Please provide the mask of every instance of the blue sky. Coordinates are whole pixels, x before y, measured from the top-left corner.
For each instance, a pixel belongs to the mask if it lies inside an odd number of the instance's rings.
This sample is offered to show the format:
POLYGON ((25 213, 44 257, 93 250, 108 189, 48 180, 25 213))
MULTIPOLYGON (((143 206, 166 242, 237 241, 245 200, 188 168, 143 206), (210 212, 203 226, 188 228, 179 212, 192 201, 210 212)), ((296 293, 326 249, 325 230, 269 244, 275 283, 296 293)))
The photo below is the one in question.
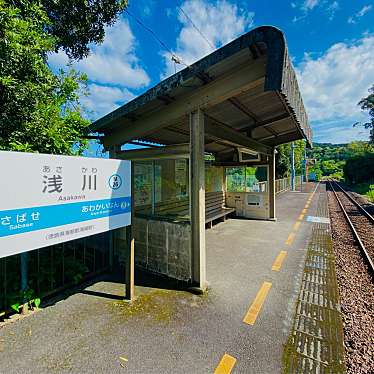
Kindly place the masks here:
MULTIPOLYGON (((171 51, 190 64, 245 32, 262 25, 274 25, 284 32, 297 74, 301 91, 314 133, 314 141, 338 143, 368 139, 368 132, 360 128, 352 128, 354 122, 367 119, 356 104, 362 97, 367 96, 367 90, 374 82, 374 2, 370 0, 332 0, 255 0, 251 1, 237 0, 139 0, 129 2, 129 11, 155 32, 171 51), (207 38, 209 43, 200 35, 178 7, 182 9, 207 38)), ((90 96, 82 100, 92 120, 96 119, 134 98, 156 84, 162 79, 183 67, 172 62, 170 53, 130 17, 125 12, 113 26, 107 28, 105 40, 101 45, 93 46, 89 57, 74 64, 76 69, 88 73, 90 96)), ((53 68, 63 67, 68 61, 63 53, 50 56, 49 62, 53 68)))

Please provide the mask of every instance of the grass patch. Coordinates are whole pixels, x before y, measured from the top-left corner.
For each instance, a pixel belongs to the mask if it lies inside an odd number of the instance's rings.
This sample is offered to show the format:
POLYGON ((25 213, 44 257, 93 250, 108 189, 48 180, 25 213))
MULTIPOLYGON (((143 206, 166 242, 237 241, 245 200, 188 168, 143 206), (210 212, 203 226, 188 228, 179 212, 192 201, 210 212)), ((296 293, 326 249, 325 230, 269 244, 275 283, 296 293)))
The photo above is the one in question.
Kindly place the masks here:
POLYGON ((370 201, 374 203, 374 184, 366 183, 359 183, 361 184, 353 185, 352 188, 353 190, 358 193, 366 197, 370 201))
POLYGON ((186 309, 200 307, 206 302, 208 296, 197 296, 185 291, 178 291, 158 289, 137 296, 133 302, 119 301, 112 304, 114 308, 119 311, 122 318, 126 320, 138 317, 144 322, 169 323, 172 319, 176 317, 181 309, 186 309))

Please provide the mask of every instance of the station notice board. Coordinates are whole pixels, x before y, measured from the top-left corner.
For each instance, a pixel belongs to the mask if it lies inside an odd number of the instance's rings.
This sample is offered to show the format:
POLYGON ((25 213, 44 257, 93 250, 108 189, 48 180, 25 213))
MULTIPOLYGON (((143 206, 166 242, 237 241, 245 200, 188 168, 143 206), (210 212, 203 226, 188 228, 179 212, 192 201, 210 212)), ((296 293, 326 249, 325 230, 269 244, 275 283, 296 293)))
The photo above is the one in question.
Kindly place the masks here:
POLYGON ((131 168, 130 161, 28 153, 0 151, 0 258, 88 236, 126 226, 131 224, 131 168))

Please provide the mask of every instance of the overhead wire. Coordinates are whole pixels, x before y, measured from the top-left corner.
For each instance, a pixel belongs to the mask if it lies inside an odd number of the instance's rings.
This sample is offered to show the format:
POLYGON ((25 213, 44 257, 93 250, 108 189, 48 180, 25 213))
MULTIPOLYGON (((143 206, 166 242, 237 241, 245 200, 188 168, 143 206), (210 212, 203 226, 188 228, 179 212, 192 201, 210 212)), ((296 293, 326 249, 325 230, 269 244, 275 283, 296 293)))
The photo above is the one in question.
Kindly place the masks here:
POLYGON ((168 51, 171 56, 171 60, 176 64, 180 64, 189 67, 189 65, 187 64, 176 54, 161 40, 153 30, 144 24, 141 20, 126 9, 125 8, 125 12, 131 17, 142 27, 151 34, 158 43, 164 48, 168 51))
POLYGON ((195 24, 193 21, 186 13, 181 7, 177 6, 177 8, 186 18, 200 35, 214 51, 215 47, 210 41, 202 32, 195 24))

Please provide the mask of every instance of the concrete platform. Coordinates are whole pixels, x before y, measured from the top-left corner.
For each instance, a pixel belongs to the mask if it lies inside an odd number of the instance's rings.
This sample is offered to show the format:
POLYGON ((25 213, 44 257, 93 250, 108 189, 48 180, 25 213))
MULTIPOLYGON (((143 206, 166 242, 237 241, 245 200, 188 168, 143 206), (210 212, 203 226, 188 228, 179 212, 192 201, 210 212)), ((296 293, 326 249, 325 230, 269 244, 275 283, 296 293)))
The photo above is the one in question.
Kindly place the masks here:
MULTIPOLYGON (((207 248, 208 278, 211 286, 207 295, 197 296, 184 291, 136 286, 137 300, 130 305, 118 298, 123 294, 123 284, 106 281, 99 282, 17 322, 0 327, 0 373, 51 373, 213 373, 226 353, 231 356, 232 373, 281 373, 283 348, 290 334, 295 312, 295 304, 300 288, 307 242, 311 232, 312 223, 305 221, 308 215, 316 215, 318 191, 308 205, 309 192, 286 192, 277 197, 277 222, 230 219, 206 231, 207 248), (278 272, 271 269, 281 250, 287 252, 278 272), (271 286, 259 309, 261 295, 260 290, 265 281, 271 286), (242 322, 252 305, 251 316, 258 316, 252 325, 242 322), (307 209, 301 220, 302 209, 307 209), (258 303, 253 306, 256 295, 258 303)), ((315 186, 309 185, 307 191, 311 191, 315 186)))

